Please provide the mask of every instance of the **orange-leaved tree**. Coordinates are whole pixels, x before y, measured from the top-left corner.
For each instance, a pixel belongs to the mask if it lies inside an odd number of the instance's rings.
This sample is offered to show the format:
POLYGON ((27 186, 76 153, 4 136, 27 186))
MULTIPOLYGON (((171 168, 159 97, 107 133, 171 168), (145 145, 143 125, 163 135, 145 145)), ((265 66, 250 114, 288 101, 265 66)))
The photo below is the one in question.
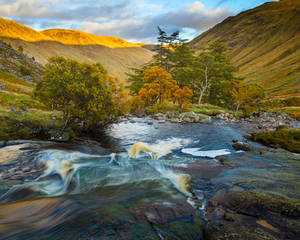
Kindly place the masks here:
POLYGON ((172 89, 174 89, 173 100, 179 104, 179 112, 182 112, 185 105, 189 103, 193 95, 193 91, 189 88, 186 86, 182 87, 184 88, 179 88, 179 86, 177 85, 172 89))
POLYGON ((235 81, 234 86, 234 87, 232 91, 232 96, 236 105, 236 112, 238 111, 240 106, 243 104, 250 104, 258 100, 262 100, 263 99, 265 95, 264 90, 262 87, 257 84, 242 85, 241 83, 236 83, 235 81))
POLYGON ((171 74, 166 71, 162 68, 158 66, 155 66, 145 71, 143 78, 143 83, 144 83, 143 87, 139 92, 139 96, 148 104, 162 103, 166 100, 171 97, 172 91, 172 90, 176 84, 176 81, 172 78, 171 74))

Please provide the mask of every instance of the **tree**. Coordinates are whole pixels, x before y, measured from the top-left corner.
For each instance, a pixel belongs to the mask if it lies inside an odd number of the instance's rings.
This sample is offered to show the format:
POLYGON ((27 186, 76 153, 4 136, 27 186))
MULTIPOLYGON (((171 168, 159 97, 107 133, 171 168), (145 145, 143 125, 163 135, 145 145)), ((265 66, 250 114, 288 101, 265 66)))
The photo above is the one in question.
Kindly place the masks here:
POLYGON ((209 53, 204 53, 199 55, 196 59, 194 63, 194 69, 195 67, 194 74, 196 75, 195 78, 192 83, 194 88, 197 92, 198 89, 199 93, 198 104, 200 106, 202 100, 203 94, 207 91, 210 86, 214 76, 214 70, 216 63, 213 55, 209 53))
POLYGON ((162 68, 158 66, 155 66, 145 71, 143 78, 143 83, 144 83, 143 87, 139 92, 139 96, 149 104, 153 104, 157 102, 162 103, 171 96, 172 90, 171 92, 172 88, 176 85, 176 83, 173 79, 170 73, 169 73, 162 68))
POLYGON ((126 73, 127 77, 128 86, 126 86, 127 90, 128 88, 130 93, 132 95, 138 95, 139 92, 143 86, 143 79, 145 71, 150 68, 150 65, 145 65, 139 68, 131 68, 131 73, 126 73))
POLYGON ((265 95, 264 93, 264 89, 260 86, 256 84, 242 85, 240 84, 242 83, 234 83, 234 87, 235 86, 232 91, 232 96, 236 105, 236 111, 237 113, 241 105, 246 104, 250 104, 258 100, 259 100, 263 99, 265 95))
POLYGON ((158 31, 159 35, 157 38, 158 44, 159 42, 158 54, 154 56, 153 61, 154 65, 157 65, 163 68, 167 71, 170 71, 171 69, 170 61, 172 53, 175 47, 182 41, 179 37, 179 31, 176 31, 172 33, 172 34, 168 36, 167 33, 158 26, 158 31))
POLYGON ((193 80, 193 76, 194 70, 192 67, 195 58, 194 55, 194 51, 192 50, 191 49, 187 43, 181 43, 180 45, 176 46, 176 47, 172 53, 171 56, 170 60, 172 64, 171 73, 173 77, 176 81, 178 85, 182 87, 186 85, 191 85, 189 80, 193 80))
POLYGON ((49 107, 57 110, 62 111, 64 124, 62 128, 65 128, 73 123, 76 119, 84 122, 89 129, 100 123, 105 124, 115 119, 115 118, 119 113, 119 108, 114 99, 117 89, 115 79, 110 77, 101 64, 93 64, 79 63, 79 62, 61 57, 54 57, 49 59, 43 79, 36 87, 34 94, 39 100, 49 107))
POLYGON ((232 104, 231 97, 231 91, 233 87, 233 81, 237 79, 232 75, 236 70, 232 65, 225 55, 226 47, 218 42, 213 42, 209 47, 208 51, 200 53, 195 59, 193 64, 193 68, 194 78, 191 82, 194 91, 198 92, 198 105, 200 105, 204 94, 208 93, 208 99, 210 103, 218 105, 228 105, 232 104))
POLYGON ((185 86, 182 88, 178 88, 180 87, 176 85, 175 88, 176 89, 173 96, 175 102, 178 102, 179 106, 179 112, 182 112, 183 110, 184 105, 188 104, 189 103, 191 98, 193 94, 192 90, 185 86))

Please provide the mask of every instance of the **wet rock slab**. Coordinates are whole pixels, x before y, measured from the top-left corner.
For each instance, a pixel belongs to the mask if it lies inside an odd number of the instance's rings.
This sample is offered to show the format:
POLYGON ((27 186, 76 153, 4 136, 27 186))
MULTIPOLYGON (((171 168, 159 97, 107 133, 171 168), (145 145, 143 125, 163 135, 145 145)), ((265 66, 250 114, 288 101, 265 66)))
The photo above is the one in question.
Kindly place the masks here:
POLYGON ((299 199, 295 199, 284 197, 280 195, 254 191, 243 191, 241 188, 236 191, 231 191, 227 192, 223 190, 218 192, 210 199, 206 208, 207 212, 206 216, 208 221, 207 227, 205 231, 205 235, 207 239, 299 239, 300 233, 300 203, 299 199))
POLYGON ((41 144, 35 143, 20 143, 22 144, 11 145, 1 148, 0 149, 0 171, 2 183, 4 181, 8 182, 9 181, 20 180, 22 183, 26 180, 31 180, 35 179, 40 176, 45 169, 44 165, 35 159, 35 155, 41 149, 41 144))

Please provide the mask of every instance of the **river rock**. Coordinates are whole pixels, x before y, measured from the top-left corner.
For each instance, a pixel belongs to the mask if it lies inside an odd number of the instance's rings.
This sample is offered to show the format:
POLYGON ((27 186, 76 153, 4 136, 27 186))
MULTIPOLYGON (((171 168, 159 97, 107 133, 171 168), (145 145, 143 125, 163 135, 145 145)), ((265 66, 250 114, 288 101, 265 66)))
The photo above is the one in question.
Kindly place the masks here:
POLYGON ((250 151, 251 149, 250 144, 249 144, 245 142, 235 142, 232 146, 235 150, 240 151, 238 150, 246 151, 250 151))
POLYGON ((1 85, 0 83, 0 91, 7 91, 8 89, 5 85, 1 85))
POLYGON ((10 112, 12 113, 16 113, 17 111, 15 106, 10 106, 10 112))
POLYGON ((0 141, 0 148, 5 146, 6 145, 6 141, 0 141))
POLYGON ((70 140, 70 137, 69 133, 65 132, 63 132, 56 130, 51 130, 47 133, 50 135, 49 140, 53 141, 62 142, 66 142, 70 140))
POLYGON ((27 106, 24 106, 19 109, 24 112, 28 112, 29 110, 27 106))
POLYGON ((208 222, 207 228, 205 230, 205 239, 272 239, 296 239, 300 232, 299 228, 300 224, 300 205, 299 200, 286 197, 280 195, 255 191, 234 191, 228 192, 224 191, 223 193, 217 194, 208 201, 206 211, 206 215, 208 222))

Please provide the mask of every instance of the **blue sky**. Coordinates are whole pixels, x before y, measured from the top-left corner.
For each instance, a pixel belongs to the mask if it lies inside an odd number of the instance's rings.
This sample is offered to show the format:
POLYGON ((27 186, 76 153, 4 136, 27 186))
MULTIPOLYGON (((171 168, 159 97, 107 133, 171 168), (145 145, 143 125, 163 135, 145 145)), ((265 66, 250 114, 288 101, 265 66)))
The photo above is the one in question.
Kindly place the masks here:
POLYGON ((268 1, 260 0, 186 0, 174 0, 170 1, 166 0, 62 0, 0 0, 0 16, 13 20, 37 30, 42 30, 52 28, 62 28, 78 30, 104 36, 113 36, 120 37, 133 42, 155 42, 157 31, 156 25, 159 25, 169 32, 179 30, 183 38, 191 39, 220 22, 229 16, 235 15, 242 11, 255 7, 268 1))

